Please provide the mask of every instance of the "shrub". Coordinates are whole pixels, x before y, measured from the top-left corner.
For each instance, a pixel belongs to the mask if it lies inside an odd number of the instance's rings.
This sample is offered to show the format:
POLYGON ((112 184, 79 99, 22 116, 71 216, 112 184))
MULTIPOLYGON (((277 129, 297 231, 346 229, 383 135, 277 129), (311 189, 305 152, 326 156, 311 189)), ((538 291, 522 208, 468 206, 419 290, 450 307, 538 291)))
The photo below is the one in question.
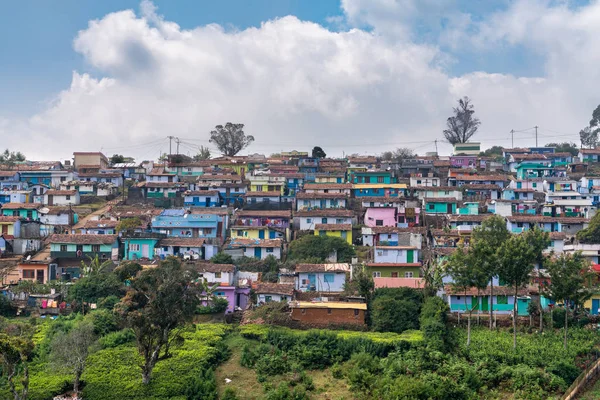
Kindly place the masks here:
POLYGON ((222 396, 221 396, 220 400, 238 400, 238 398, 235 389, 231 388, 232 387, 227 387, 224 391, 222 396))
POLYGON ((419 325, 419 305, 409 300, 398 300, 390 296, 378 297, 373 300, 372 313, 371 311, 372 325, 373 329, 380 332, 395 332, 399 333, 411 329, 418 329, 419 325))
POLYGON ((199 372, 201 373, 194 378, 185 391, 185 395, 188 400, 217 400, 217 384, 215 378, 214 371, 211 369, 199 372))
POLYGON ((111 310, 112 311, 114 307, 120 300, 120 298, 114 295, 112 295, 104 298, 98 303, 98 307, 101 309, 111 310))
POLYGON ((114 348, 121 345, 133 342, 135 339, 135 335, 131 329, 125 329, 116 332, 112 332, 100 338, 99 342, 102 348, 114 348))
POLYGON ((118 325, 117 318, 113 312, 105 309, 100 309, 90 313, 86 318, 90 318, 94 327, 94 332, 96 335, 103 336, 109 333, 117 331, 119 327, 118 325))

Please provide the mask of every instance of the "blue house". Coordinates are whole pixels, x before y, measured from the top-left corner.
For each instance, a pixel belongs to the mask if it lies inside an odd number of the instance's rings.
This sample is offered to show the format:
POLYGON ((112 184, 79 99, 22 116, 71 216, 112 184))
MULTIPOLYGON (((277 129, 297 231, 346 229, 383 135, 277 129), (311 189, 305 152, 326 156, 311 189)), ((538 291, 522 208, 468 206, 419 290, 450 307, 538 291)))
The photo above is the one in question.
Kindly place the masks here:
POLYGON ((207 207, 216 207, 220 206, 220 196, 219 191, 215 190, 202 190, 198 191, 187 191, 183 194, 184 198, 184 206, 207 207))
POLYGON ((350 270, 349 264, 297 264, 295 271, 295 288, 300 291, 305 292, 309 291, 326 292, 340 292, 344 290, 344 286, 346 282, 346 275, 350 270))
POLYGON ((123 234, 122 239, 124 246, 124 250, 123 254, 125 260, 150 259, 154 257, 157 244, 162 238, 166 237, 165 234, 145 232, 130 232, 123 234))
POLYGON ((168 209, 152 219, 152 232, 164 234, 169 237, 214 238, 221 237, 224 231, 223 223, 225 219, 221 215, 209 213, 192 213, 183 209, 168 209))
POLYGON ((304 175, 305 181, 310 182, 314 182, 319 168, 319 158, 306 157, 298 159, 298 168, 300 173, 304 175))

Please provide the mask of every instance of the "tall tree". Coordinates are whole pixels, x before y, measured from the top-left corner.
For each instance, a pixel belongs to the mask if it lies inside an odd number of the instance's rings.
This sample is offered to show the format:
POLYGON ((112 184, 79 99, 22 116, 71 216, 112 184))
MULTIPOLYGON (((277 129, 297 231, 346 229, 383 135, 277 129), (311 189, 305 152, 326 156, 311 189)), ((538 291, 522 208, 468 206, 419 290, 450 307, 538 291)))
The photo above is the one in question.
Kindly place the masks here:
POLYGON ((56 369, 65 371, 73 374, 73 390, 76 395, 79 394, 80 380, 86 365, 87 359, 97 338, 94 332, 94 325, 90 322, 81 322, 70 330, 68 333, 60 332, 56 334, 51 344, 51 357, 52 363, 56 369))
POLYGON ((185 268, 178 259, 171 257, 160 263, 158 267, 140 272, 133 280, 125 296, 115 308, 127 326, 134 331, 138 350, 143 358, 142 371, 142 380, 144 384, 149 384, 152 372, 164 347, 168 345, 172 332, 178 328, 190 322, 200 301, 199 293, 196 285, 191 284, 196 275, 193 271, 185 268))
POLYGON ((579 132, 580 137, 581 147, 594 148, 598 145, 598 130, 594 130, 590 127, 586 127, 579 132))
POLYGON ((217 125, 214 130, 210 132, 211 137, 210 142, 215 144, 221 153, 226 156, 234 156, 242 150, 250 145, 254 141, 254 137, 251 135, 246 135, 243 130, 245 124, 235 124, 228 122, 224 125, 217 125))
POLYGON ((494 293, 494 277, 498 276, 501 266, 501 259, 499 250, 506 241, 511 236, 506 226, 506 221, 501 216, 495 215, 486 219, 482 222, 481 226, 473 230, 469 251, 480 267, 486 277, 486 279, 490 286, 490 313, 489 328, 493 330, 493 325, 494 307, 493 303, 494 293))
POLYGON ((448 273, 452 278, 452 285, 457 293, 464 293, 465 308, 468 313, 467 332, 467 346, 469 346, 471 341, 471 325, 472 313, 478 305, 474 305, 473 301, 469 305, 467 301, 468 295, 468 291, 474 288, 481 289, 487 287, 487 281, 485 273, 477 261, 465 247, 461 244, 457 249, 449 258, 446 266, 448 273))
POLYGON ((516 337, 517 303, 518 291, 528 283, 536 262, 540 261, 542 252, 549 244, 548 234, 536 228, 529 230, 524 233, 512 236, 507 240, 503 244, 499 251, 501 259, 501 264, 499 274, 500 279, 506 282, 514 289, 513 310, 513 348, 516 349, 516 337))
POLYGON ((589 263, 580 252, 570 254, 562 254, 546 263, 545 268, 550 278, 550 282, 547 288, 547 292, 550 298, 556 301, 563 301, 565 308, 564 337, 564 348, 567 348, 568 313, 569 307, 569 303, 573 302, 576 306, 580 306, 590 297, 592 293, 586 284, 592 275, 589 267, 589 263))
POLYGON ((31 329, 23 324, 16 325, 10 324, 3 329, 0 333, 0 360, 2 368, 2 374, 8 383, 10 390, 15 400, 26 400, 28 396, 29 386, 29 375, 28 362, 33 354, 34 345, 31 339, 33 333, 31 329), (22 388, 18 390, 15 380, 19 377, 22 388))
POLYGON ((14 166, 17 162, 22 162, 26 160, 26 157, 20 152, 9 151, 9 149, 5 149, 4 153, 0 153, 0 164, 7 165, 5 166, 10 167, 14 166))
POLYGON ((315 158, 325 158, 326 156, 326 154, 322 148, 318 146, 315 146, 312 150, 312 157, 315 158))
POLYGON ((122 155, 118 154, 114 154, 109 160, 111 165, 122 163, 126 162, 125 161, 125 157, 122 155))
POLYGON ((209 160, 211 157, 211 153, 208 147, 203 146, 199 146, 198 150, 198 154, 197 154, 193 157, 194 161, 198 161, 209 160))
POLYGON ((474 117, 474 107, 469 98, 466 96, 458 100, 458 107, 454 107, 453 110, 454 115, 448 118, 446 122, 447 128, 443 132, 446 139, 450 144, 465 143, 476 133, 481 123, 479 119, 474 117))
POLYGON ((595 244, 600 243, 600 213, 596 213, 592 218, 589 223, 588 227, 577 232, 576 236, 579 242, 589 244, 595 244))
POLYGON ((577 143, 569 142, 556 143, 552 142, 554 143, 549 143, 544 146, 547 147, 554 147, 556 152, 567 152, 574 156, 577 156, 579 152, 578 146, 575 144, 577 143))
POLYGON ((493 156, 497 157, 501 157, 503 155, 504 149, 502 146, 491 146, 493 147, 487 149, 483 152, 480 153, 480 155, 488 157, 493 157, 493 156))
POLYGON ((403 147, 401 148, 396 148, 395 150, 382 153, 381 158, 385 161, 391 161, 399 163, 407 159, 415 158, 417 154, 410 148, 403 147))

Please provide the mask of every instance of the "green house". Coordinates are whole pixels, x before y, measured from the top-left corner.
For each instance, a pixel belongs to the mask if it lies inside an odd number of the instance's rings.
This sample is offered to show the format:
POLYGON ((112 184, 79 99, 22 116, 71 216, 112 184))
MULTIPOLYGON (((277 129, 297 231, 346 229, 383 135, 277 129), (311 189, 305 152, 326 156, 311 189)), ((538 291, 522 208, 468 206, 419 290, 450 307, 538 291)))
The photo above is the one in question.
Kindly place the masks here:
POLYGON ((124 249, 123 253, 126 260, 149 259, 153 258, 155 253, 155 249, 159 241, 166 236, 165 234, 155 233, 141 233, 133 232, 124 234, 122 238, 124 249))
POLYGON ((38 209, 40 209, 43 205, 36 203, 7 203, 2 205, 1 211, 3 216, 16 216, 24 219, 37 220, 39 217, 38 209))
POLYGON ((426 213, 431 214, 455 214, 457 209, 457 200, 454 198, 424 198, 424 208, 426 213))

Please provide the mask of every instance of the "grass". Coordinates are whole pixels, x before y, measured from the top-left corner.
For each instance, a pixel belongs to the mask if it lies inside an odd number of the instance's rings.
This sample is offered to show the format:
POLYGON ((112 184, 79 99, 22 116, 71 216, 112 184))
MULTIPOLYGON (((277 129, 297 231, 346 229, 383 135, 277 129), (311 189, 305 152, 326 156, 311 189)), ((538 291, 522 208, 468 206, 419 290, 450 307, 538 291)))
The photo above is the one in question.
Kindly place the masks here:
MULTIPOLYGON (((246 339, 237 334, 232 334, 224 341, 232 351, 232 354, 228 361, 220 365, 216 371, 216 378, 219 394, 221 397, 226 388, 233 388, 240 399, 263 399, 265 396, 264 384, 259 382, 255 370, 240 366, 240 360, 242 347, 247 343, 258 344, 258 341, 246 339), (225 379, 230 379, 232 382, 226 383, 225 379)), ((321 370, 307 371, 307 375, 311 377, 316 388, 311 393, 311 399, 318 400, 350 400, 355 398, 344 380, 335 379, 329 369, 321 370)), ((266 383, 276 387, 282 382, 286 382, 289 377, 285 375, 269 377, 266 383)))
POLYGON ((598 379, 593 386, 592 386, 586 390, 584 392, 579 398, 581 400, 595 400, 600 399, 600 379, 598 379))

